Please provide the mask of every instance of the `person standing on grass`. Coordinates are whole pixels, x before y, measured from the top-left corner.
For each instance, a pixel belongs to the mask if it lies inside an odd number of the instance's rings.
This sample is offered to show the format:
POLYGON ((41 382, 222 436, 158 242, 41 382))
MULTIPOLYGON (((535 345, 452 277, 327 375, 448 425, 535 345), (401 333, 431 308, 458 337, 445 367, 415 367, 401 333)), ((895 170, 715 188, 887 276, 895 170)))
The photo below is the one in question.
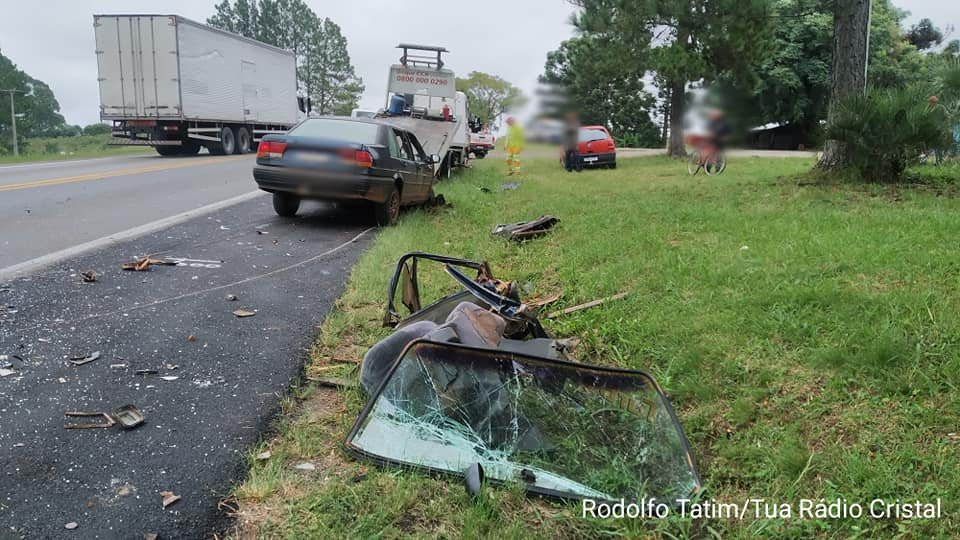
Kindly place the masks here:
POLYGON ((507 134, 505 142, 505 148, 507 155, 506 160, 508 168, 508 175, 513 175, 520 171, 520 155, 525 145, 524 134, 523 130, 513 117, 508 117, 506 121, 507 125, 507 134))
POLYGON ((566 171, 571 172, 574 170, 581 173, 583 167, 578 150, 580 123, 576 111, 571 111, 566 114, 566 122, 564 130, 564 156, 563 160, 566 171))

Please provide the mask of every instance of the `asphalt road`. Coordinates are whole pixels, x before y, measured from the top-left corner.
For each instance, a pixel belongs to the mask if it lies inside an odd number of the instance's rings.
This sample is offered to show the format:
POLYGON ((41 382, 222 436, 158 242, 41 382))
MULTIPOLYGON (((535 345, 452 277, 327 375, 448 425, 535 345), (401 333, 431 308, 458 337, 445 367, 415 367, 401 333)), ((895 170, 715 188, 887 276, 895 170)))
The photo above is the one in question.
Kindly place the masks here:
POLYGON ((142 156, 118 157, 77 161, 38 163, 0 166, 0 269, 73 246, 256 190, 251 175, 253 156, 214 156, 204 155, 176 158, 147 154, 142 156))
MULTIPOLYGON (((63 259, 43 269, 0 282, 0 355, 9 355, 15 373, 0 377, 0 538, 143 538, 144 533, 158 533, 161 538, 204 538, 229 526, 229 519, 217 504, 246 475, 245 453, 267 430, 292 379, 302 372, 317 326, 332 308, 357 257, 375 233, 367 215, 351 215, 323 205, 305 205, 297 219, 277 218, 266 193, 142 236, 104 243, 102 247, 63 259), (146 414, 146 423, 135 429, 65 429, 65 411, 109 412, 132 403, 146 414), (143 254, 190 259, 179 266, 157 266, 146 272, 122 272, 121 263, 143 254), (99 359, 78 367, 68 360, 100 351, 99 359), (161 491, 173 492, 182 499, 164 510, 161 491), (95 283, 83 283, 78 273, 91 269, 99 276, 95 283), (257 315, 240 319, 231 312, 242 307, 257 315), (157 371, 156 375, 137 375, 143 368, 157 371)), ((146 157, 0 169, 0 206, 16 213, 15 224, 6 213, 0 220, 5 264, 39 255, 249 191, 252 187, 249 157, 160 160, 146 157), (41 188, 30 183, 56 178, 41 188), (7 238, 12 231, 32 240, 7 238)))

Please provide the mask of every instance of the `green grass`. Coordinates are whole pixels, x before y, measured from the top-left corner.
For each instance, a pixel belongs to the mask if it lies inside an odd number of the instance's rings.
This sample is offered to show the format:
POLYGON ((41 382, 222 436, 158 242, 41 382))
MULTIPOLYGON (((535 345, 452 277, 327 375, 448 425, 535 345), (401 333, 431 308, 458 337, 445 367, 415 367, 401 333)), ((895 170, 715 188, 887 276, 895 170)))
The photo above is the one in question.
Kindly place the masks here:
MULTIPOLYGON (((548 158, 526 163, 519 190, 499 192, 503 163, 489 159, 439 189, 454 206, 436 213, 408 212, 397 227, 383 231, 352 272, 348 290, 322 328, 309 373, 326 376, 343 370, 328 368, 327 356, 358 356, 388 332, 380 328, 387 280, 397 258, 406 251, 419 250, 489 260, 496 274, 537 295, 563 290, 552 310, 628 290, 627 298, 544 323, 554 335, 581 337, 580 361, 649 370, 671 396, 693 448, 709 498, 738 504, 748 497, 795 504, 802 498, 868 503, 875 498, 929 501, 941 496, 945 516, 938 520, 703 520, 631 521, 580 519, 578 506, 526 499, 517 487, 489 489, 479 504, 470 501, 459 483, 399 470, 380 469, 346 458, 339 446, 364 401, 359 391, 309 391, 305 400, 284 417, 277 434, 251 454, 270 448, 274 455, 263 463, 251 459, 250 477, 237 491, 244 527, 264 538, 345 537, 529 538, 626 536, 835 538, 858 537, 949 538, 960 534, 960 441, 960 348, 960 198, 943 184, 918 186, 810 185, 803 175, 813 163, 805 159, 734 159, 722 177, 687 177, 683 163, 662 158, 622 159, 618 169, 567 174, 548 158), (563 221, 551 235, 519 246, 489 237, 491 225, 536 217, 546 212, 563 221), (299 473, 291 466, 304 459, 323 464, 315 475, 299 473)), ((425 297, 450 290, 453 281, 439 272, 426 274, 425 297)))
POLYGON ((10 154, 0 155, 0 164, 40 161, 67 160, 124 155, 134 155, 153 152, 153 148, 138 146, 108 146, 110 135, 84 135, 75 137, 41 138, 29 139, 20 150, 20 155, 16 157, 10 154))

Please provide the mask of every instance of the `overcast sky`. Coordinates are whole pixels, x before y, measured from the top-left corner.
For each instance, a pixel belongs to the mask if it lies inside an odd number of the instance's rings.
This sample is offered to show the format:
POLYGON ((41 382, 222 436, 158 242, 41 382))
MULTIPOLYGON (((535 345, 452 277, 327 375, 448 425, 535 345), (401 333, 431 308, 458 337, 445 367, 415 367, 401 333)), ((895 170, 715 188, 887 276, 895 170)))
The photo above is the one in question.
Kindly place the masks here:
MULTIPOLYGON (((354 0, 346 2, 305 0, 319 16, 330 18, 342 27, 352 60, 367 87, 360 104, 364 108, 378 108, 384 105, 387 68, 400 56, 394 47, 401 41, 444 46, 452 52, 447 57, 447 66, 461 76, 475 70, 496 74, 512 82, 530 95, 543 68, 546 53, 573 34, 568 20, 574 8, 565 0, 482 0, 474 2, 459 0, 354 0)), ((5 4, 0 22, 0 50, 23 70, 51 86, 69 123, 84 125, 98 121, 99 104, 92 20, 93 13, 174 13, 202 22, 213 13, 214 0, 1 0, 5 4)), ((941 28, 951 24, 960 29, 960 0, 894 0, 895 4, 912 12, 909 23, 928 16, 941 28)), ((960 38, 959 30, 950 38, 960 38)))

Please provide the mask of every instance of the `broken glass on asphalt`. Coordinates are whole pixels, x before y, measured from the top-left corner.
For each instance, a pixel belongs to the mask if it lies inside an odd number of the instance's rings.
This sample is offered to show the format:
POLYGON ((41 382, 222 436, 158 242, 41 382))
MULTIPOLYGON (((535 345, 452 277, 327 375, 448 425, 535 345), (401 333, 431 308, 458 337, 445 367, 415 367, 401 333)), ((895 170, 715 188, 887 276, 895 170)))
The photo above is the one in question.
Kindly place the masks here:
POLYGON ((372 397, 348 437, 347 447, 355 453, 382 463, 421 468, 434 472, 460 474, 471 465, 479 462, 489 479, 502 482, 522 482, 529 492, 562 498, 627 499, 654 498, 666 500, 689 497, 701 486, 686 439, 669 403, 653 379, 644 372, 598 367, 492 349, 419 340, 410 344, 372 397))

